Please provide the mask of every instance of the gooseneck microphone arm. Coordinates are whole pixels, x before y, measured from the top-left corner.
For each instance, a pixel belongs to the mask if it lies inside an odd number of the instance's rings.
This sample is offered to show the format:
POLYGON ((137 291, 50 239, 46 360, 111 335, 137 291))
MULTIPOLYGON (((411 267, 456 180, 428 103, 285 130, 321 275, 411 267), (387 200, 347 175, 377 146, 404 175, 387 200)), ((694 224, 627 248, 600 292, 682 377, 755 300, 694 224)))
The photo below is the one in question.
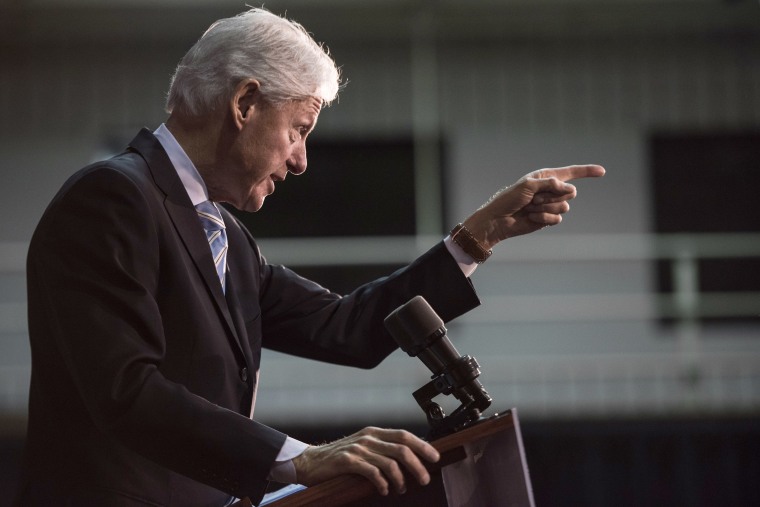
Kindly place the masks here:
POLYGON ((436 438, 458 430, 480 418, 480 413, 490 405, 492 400, 478 379, 480 372, 478 363, 472 356, 461 356, 447 337, 444 323, 423 297, 417 296, 395 310, 384 320, 385 326, 404 352, 413 357, 418 357, 433 372, 432 380, 414 393, 415 399, 425 413, 431 428, 431 437, 436 438), (447 417, 441 406, 431 400, 439 394, 447 395, 452 394, 462 405, 447 417))

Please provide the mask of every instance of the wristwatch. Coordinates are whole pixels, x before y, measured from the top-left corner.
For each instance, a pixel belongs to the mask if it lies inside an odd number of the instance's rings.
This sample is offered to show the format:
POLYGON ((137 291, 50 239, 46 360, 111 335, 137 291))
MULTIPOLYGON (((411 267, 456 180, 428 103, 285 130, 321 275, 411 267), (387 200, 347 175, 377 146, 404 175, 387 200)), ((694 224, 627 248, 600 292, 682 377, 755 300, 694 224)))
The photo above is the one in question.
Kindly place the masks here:
POLYGON ((473 258, 478 264, 485 262, 492 254, 492 249, 485 249, 466 227, 462 223, 458 223, 451 231, 450 234, 452 241, 461 247, 463 251, 473 258))

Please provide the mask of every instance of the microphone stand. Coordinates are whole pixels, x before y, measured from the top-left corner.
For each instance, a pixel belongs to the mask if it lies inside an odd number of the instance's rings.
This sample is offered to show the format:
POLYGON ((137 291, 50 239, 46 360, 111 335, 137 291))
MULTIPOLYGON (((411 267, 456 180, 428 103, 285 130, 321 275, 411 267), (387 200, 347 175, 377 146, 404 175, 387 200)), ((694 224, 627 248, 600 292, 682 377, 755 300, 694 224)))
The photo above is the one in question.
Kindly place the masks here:
POLYGON ((480 374, 479 364, 474 357, 468 355, 460 357, 454 362, 444 366, 440 372, 432 376, 431 381, 412 393, 415 399, 426 415, 430 430, 428 434, 428 440, 433 440, 461 430, 478 422, 481 418, 482 411, 489 407, 492 401, 490 396, 477 378, 480 374), (452 395, 462 404, 447 416, 441 406, 432 399, 439 395, 452 395))

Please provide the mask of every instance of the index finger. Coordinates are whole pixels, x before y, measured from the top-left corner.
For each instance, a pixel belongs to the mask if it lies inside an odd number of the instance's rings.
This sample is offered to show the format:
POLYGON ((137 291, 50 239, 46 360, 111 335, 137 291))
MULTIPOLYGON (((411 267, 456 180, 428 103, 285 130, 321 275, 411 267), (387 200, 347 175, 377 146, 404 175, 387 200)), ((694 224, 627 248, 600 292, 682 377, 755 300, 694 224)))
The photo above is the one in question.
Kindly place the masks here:
POLYGON ((576 179, 591 177, 603 177, 606 171, 602 166, 593 164, 588 164, 586 165, 575 165, 559 168, 542 169, 536 172, 538 178, 549 178, 554 177, 561 181, 565 182, 576 179))

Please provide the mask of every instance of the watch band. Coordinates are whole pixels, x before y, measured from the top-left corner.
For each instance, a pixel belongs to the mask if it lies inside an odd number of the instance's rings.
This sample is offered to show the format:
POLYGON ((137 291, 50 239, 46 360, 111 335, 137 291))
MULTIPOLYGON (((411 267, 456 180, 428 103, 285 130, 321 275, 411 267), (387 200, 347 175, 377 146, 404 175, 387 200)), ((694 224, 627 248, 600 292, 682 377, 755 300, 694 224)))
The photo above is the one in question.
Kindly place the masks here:
POLYGON ((474 259, 479 264, 484 263, 492 254, 492 249, 485 249, 466 227, 462 223, 458 223, 451 231, 450 234, 452 241, 462 248, 462 250, 474 259))

